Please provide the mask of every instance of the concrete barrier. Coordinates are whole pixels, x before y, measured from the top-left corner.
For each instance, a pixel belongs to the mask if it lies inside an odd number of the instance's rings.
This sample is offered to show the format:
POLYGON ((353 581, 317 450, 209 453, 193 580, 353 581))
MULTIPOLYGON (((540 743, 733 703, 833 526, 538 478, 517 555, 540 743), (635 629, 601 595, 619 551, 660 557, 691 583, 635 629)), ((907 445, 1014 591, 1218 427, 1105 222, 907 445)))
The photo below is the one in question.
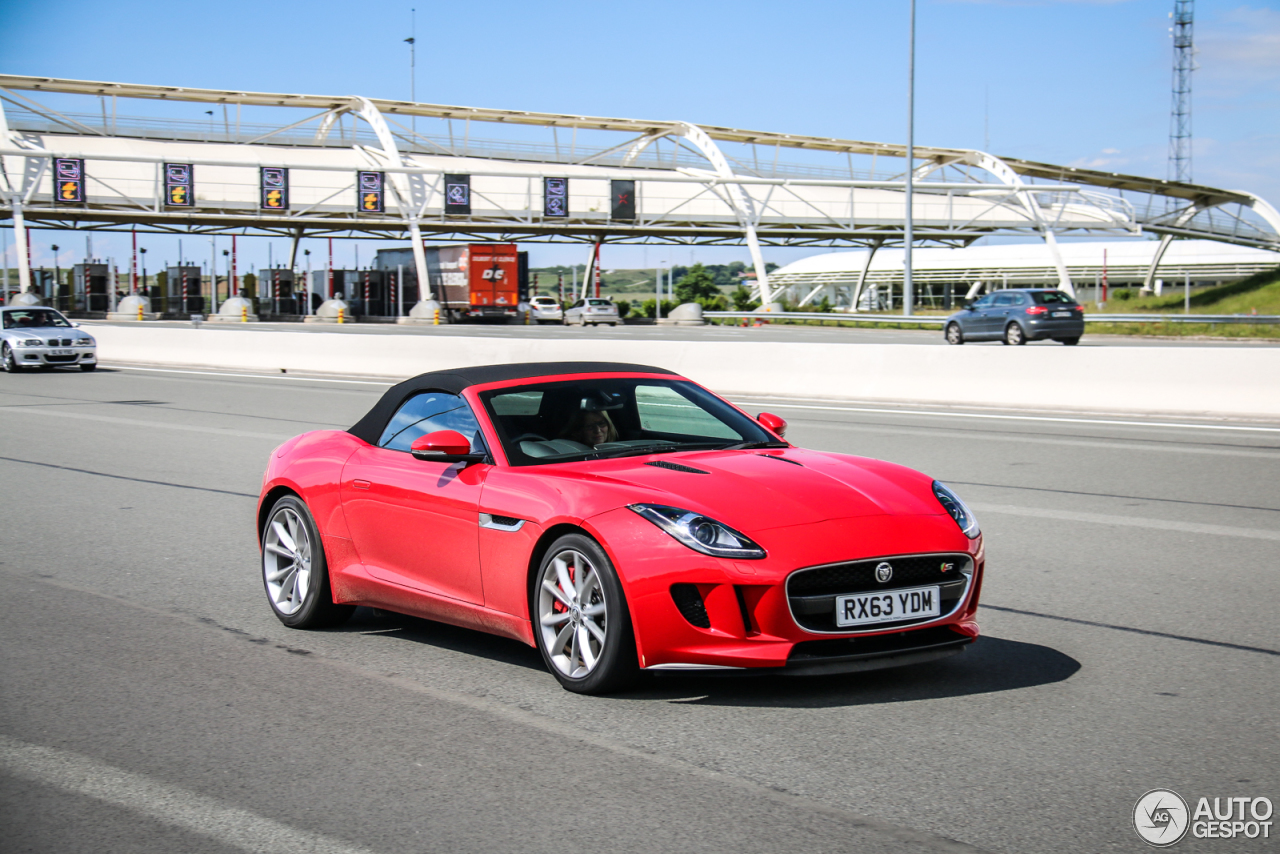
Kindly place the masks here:
POLYGON ((431 370, 493 363, 579 360, 635 362, 675 370, 721 393, 994 406, 1222 416, 1280 417, 1280 348, 1241 346, 1002 347, 998 346, 953 347, 859 343, 733 342, 437 335, 410 335, 264 330, 93 325, 101 361, 228 369, 353 374, 401 378, 431 370))

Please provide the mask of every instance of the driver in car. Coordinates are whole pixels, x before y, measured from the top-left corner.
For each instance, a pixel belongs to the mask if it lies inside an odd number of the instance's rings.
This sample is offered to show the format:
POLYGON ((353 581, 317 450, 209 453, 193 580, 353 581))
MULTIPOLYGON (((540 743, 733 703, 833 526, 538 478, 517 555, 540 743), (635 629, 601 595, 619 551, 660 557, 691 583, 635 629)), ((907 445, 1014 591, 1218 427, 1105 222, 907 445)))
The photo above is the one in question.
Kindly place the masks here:
POLYGON ((560 437, 581 443, 593 448, 597 445, 618 440, 618 433, 607 413, 603 411, 594 411, 578 410, 572 417, 560 437))

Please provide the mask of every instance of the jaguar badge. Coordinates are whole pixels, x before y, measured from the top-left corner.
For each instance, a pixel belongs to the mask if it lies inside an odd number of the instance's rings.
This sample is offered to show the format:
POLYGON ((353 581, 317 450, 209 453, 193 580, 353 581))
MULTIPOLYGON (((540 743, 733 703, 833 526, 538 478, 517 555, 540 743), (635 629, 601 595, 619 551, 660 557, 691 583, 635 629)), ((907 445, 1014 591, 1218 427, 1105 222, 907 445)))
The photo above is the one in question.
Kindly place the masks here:
POLYGON ((875 569, 875 577, 878 582, 883 583, 890 581, 893 575, 893 568, 891 564, 887 562, 880 562, 875 569))

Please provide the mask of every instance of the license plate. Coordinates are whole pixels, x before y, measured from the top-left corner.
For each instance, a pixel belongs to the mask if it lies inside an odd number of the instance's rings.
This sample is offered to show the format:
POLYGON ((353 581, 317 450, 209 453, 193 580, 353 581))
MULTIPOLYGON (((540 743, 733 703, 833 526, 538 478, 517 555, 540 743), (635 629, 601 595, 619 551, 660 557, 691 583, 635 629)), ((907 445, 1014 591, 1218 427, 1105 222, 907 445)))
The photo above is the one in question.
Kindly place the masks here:
POLYGON ((878 593, 868 593, 840 596, 835 597, 836 621, 837 627, 846 627, 940 616, 940 599, 938 586, 891 590, 878 593))
POLYGON ((1071 317, 1071 311, 1056 311, 1051 313, 1053 317, 1071 317))
POLYGON ((67 349, 57 349, 50 351, 50 355, 57 356, 69 356, 74 355, 74 351, 67 349))

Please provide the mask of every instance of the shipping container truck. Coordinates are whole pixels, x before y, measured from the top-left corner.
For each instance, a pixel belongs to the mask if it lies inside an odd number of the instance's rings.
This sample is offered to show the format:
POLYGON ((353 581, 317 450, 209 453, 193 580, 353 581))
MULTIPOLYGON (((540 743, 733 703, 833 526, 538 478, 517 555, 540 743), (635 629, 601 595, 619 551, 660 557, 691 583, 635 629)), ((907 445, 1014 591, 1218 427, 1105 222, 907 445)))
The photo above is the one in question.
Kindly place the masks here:
POLYGON ((506 320, 517 316, 522 291, 521 260, 516 244, 482 243, 425 248, 430 287, 428 297, 437 299, 451 320, 470 319, 506 320))

